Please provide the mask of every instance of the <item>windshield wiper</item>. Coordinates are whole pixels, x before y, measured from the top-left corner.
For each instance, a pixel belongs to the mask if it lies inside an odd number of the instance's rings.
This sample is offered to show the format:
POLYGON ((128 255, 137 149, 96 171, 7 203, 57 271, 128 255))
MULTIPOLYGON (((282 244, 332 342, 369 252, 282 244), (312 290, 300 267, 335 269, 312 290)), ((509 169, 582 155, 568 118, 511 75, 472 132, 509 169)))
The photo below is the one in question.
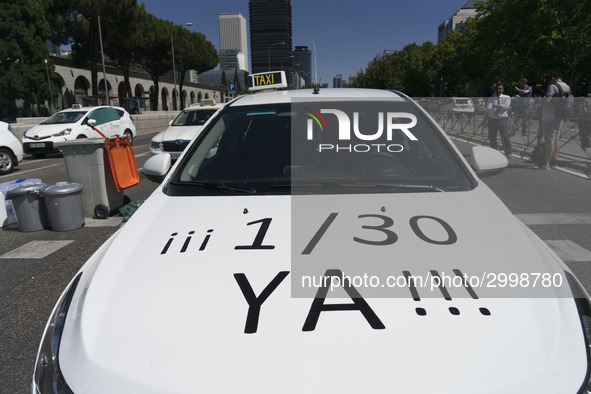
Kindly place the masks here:
POLYGON ((445 192, 445 190, 441 188, 435 186, 431 184, 408 184, 392 183, 355 182, 349 183, 340 183, 339 186, 344 187, 378 187, 391 188, 403 190, 414 191, 426 191, 441 192, 445 192))
MULTIPOLYGON (((364 182, 329 181, 317 182, 312 181, 310 182, 299 182, 284 186, 301 187, 336 187, 349 188, 347 187, 356 188, 362 187, 373 188, 387 188, 405 191, 417 191, 424 192, 422 191, 437 192, 445 192, 445 190, 430 184, 412 184, 390 183, 364 182)), ((280 187, 285 185, 274 185, 274 187, 280 187)))
POLYGON ((203 187, 203 188, 219 190, 228 191, 237 194, 252 194, 256 193, 256 189, 243 188, 231 186, 220 182, 214 181, 205 181, 201 182, 183 182, 186 184, 193 186, 203 187))

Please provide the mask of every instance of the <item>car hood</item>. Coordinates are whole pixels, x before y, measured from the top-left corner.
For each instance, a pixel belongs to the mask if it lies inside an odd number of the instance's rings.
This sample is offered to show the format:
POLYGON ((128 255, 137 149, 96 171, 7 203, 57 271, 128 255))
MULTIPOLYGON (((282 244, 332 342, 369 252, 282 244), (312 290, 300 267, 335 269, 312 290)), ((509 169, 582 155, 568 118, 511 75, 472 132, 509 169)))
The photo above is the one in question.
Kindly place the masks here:
POLYGON ((46 125, 42 124, 37 125, 28 130, 25 134, 27 138, 33 139, 35 135, 42 137, 50 136, 68 128, 74 129, 80 127, 80 125, 76 123, 72 123, 70 124, 50 124, 46 125))
POLYGON ((203 130, 203 126, 170 126, 158 136, 161 141, 170 141, 183 140, 190 141, 196 136, 203 130))
POLYGON ((358 249, 367 248, 356 264, 371 266, 376 248, 387 247, 394 273, 421 272, 415 265, 424 262, 440 274, 455 267, 469 273, 472 263, 493 271, 503 260, 516 269, 531 262, 538 272, 562 272, 554 256, 500 202, 483 184, 469 192, 385 194, 346 196, 252 196, 170 197, 157 190, 122 228, 98 263, 86 267, 67 317, 60 352, 60 367, 73 392, 178 393, 226 393, 230 392, 287 393, 337 392, 347 393, 391 391, 409 393, 506 393, 511 392, 574 393, 582 386, 587 366, 585 343, 575 303, 554 289, 540 298, 534 291, 531 297, 470 296, 466 288, 450 289, 451 297, 444 297, 437 287, 430 297, 420 289, 416 295, 404 287, 404 297, 366 297, 365 290, 356 285, 362 299, 343 292, 339 299, 298 297, 293 256, 314 256, 336 240, 331 248, 340 250, 333 259, 324 259, 326 265, 339 270, 344 260, 357 259, 358 249), (357 241, 383 242, 387 232, 367 228, 381 226, 382 220, 353 227, 357 237, 349 237, 346 221, 374 219, 380 215, 394 218, 389 228, 397 237, 397 241, 383 247, 357 241), (441 244, 451 238, 431 216, 446 222, 458 237, 452 245, 441 244), (301 240, 293 235, 305 233, 301 240))

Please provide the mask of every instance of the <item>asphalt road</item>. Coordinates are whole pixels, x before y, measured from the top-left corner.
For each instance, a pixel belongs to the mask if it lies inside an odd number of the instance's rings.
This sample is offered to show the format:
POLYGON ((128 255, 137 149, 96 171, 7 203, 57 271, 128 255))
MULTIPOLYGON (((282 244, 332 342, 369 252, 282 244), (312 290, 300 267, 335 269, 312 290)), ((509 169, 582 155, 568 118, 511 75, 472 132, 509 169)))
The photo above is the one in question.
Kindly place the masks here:
MULTIPOLYGON (((121 217, 112 217, 104 221, 88 220, 83 228, 65 232, 45 230, 30 233, 20 232, 14 227, 0 230, 0 324, 0 393, 19 393, 30 392, 30 384, 36 352, 45 323, 59 295, 80 267, 102 243, 122 226, 121 217), (35 249, 35 244, 31 242, 64 241, 64 246, 43 258, 30 258, 14 257, 15 249, 28 245, 35 249)), ((531 164, 518 159, 510 159, 510 166, 502 174, 483 179, 512 211, 540 237, 566 256, 565 260, 589 291, 591 287, 591 184, 588 179, 557 170, 544 171, 531 169, 531 164)), ((18 171, 8 176, 0 177, 0 183, 23 178, 39 178, 48 185, 68 179, 62 155, 55 155, 39 160, 26 157, 18 171)), ((141 176, 139 184, 126 190, 125 194, 133 201, 144 200, 158 186, 141 176)), ((149 142, 154 133, 139 135, 133 143, 139 169, 149 156, 149 142)), ((456 143, 469 160, 470 153, 469 145, 456 143)))
MULTIPOLYGON (((19 232, 16 227, 8 227, 0 230, 0 257, 18 247, 29 245, 36 247, 30 242, 61 241, 70 243, 44 258, 0 258, 0 310, 2 314, 0 321, 0 393, 21 393, 30 392, 30 384, 36 352, 47 319, 57 299, 67 284, 82 265, 106 239, 117 231, 122 225, 122 217, 119 215, 103 221, 86 219, 86 225, 80 229, 64 232, 45 230, 33 232, 19 232)), ((35 159, 27 154, 16 172, 0 178, 0 183, 25 178, 38 178, 48 185, 68 180, 65 163, 61 154, 47 156, 42 159, 35 159)), ((140 183, 123 192, 133 201, 145 200, 158 185, 146 179, 140 171, 140 183)), ((150 140, 155 133, 137 135, 133 143, 137 164, 140 169, 149 157, 150 140)))

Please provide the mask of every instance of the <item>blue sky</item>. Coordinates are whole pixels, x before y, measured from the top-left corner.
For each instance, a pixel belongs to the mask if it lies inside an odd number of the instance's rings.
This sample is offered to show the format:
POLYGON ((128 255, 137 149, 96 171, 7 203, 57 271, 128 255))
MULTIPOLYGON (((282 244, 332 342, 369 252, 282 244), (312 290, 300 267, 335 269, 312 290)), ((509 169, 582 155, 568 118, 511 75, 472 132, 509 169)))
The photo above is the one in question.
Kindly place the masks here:
MULTIPOLYGON (((342 74, 345 79, 363 69, 377 54, 381 54, 384 50, 398 50, 411 43, 421 44, 427 41, 436 43, 438 25, 453 15, 466 1, 462 0, 400 0, 396 1, 372 0, 291 0, 292 10, 292 40, 294 46, 305 45, 312 51, 315 44, 317 75, 321 83, 327 83, 332 87, 332 78, 337 74, 342 74)), ((218 14, 240 12, 249 23, 248 6, 250 0, 219 0, 207 1, 185 0, 137 0, 144 3, 147 11, 155 16, 181 24, 192 22, 190 30, 201 32, 219 50, 218 14)), ((314 57, 312 63, 314 78, 314 57)))

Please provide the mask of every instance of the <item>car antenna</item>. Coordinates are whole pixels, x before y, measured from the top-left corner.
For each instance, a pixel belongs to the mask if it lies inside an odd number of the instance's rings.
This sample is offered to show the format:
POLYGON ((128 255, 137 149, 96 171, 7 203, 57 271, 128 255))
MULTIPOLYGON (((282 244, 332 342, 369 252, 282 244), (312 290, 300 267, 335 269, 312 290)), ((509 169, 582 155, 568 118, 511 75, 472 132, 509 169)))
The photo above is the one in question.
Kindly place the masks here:
POLYGON ((315 85, 313 90, 313 94, 319 94, 320 89, 318 85, 315 85))

